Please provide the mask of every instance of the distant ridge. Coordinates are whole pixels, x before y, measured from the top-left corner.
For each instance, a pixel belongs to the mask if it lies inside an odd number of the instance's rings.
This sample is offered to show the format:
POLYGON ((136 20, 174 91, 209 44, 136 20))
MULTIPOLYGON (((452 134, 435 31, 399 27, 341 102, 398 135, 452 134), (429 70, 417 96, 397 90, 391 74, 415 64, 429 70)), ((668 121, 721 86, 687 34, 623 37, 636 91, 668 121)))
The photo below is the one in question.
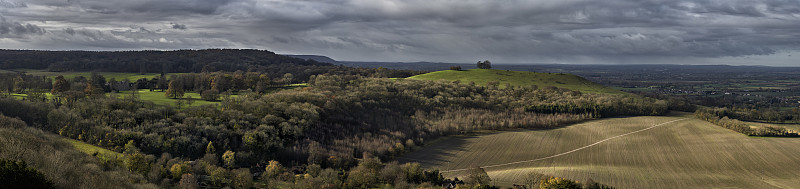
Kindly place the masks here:
POLYGON ((599 84, 595 83, 573 74, 555 73, 542 73, 522 71, 514 71, 490 69, 473 69, 461 71, 448 70, 433 72, 409 77, 409 79, 430 80, 438 80, 459 81, 463 83, 469 82, 473 82, 478 85, 486 85, 492 81, 498 82, 500 88, 504 88, 506 83, 513 86, 528 86, 535 85, 538 87, 544 87, 551 86, 584 92, 585 93, 603 93, 620 94, 625 93, 618 90, 599 84))
POLYGON ((0 50, 0 69, 44 69, 57 72, 72 71, 94 71, 151 73, 170 72, 203 72, 247 70, 266 70, 271 67, 308 66, 335 66, 332 64, 275 54, 271 51, 252 49, 214 49, 158 51, 154 50, 136 51, 55 51, 33 50, 0 50))
POLYGON ((318 62, 329 63, 333 63, 331 64, 337 63, 339 62, 329 57, 321 55, 290 55, 286 54, 288 55, 283 55, 286 56, 307 60, 314 60, 318 62))

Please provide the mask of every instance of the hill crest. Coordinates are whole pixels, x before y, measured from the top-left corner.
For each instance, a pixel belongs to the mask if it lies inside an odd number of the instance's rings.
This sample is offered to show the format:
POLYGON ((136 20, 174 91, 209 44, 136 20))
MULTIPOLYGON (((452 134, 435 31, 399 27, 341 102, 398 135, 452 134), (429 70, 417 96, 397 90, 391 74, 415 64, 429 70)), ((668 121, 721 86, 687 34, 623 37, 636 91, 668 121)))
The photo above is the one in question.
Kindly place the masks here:
POLYGON ((491 81, 498 81, 501 88, 508 84, 515 86, 526 86, 535 85, 539 87, 544 87, 551 86, 584 92, 585 93, 624 93, 618 90, 602 85, 590 81, 577 75, 560 73, 544 73, 521 71, 516 71, 489 69, 473 69, 460 71, 452 70, 446 70, 417 75, 408 78, 410 79, 431 80, 443 80, 454 81, 458 80, 462 82, 474 82, 479 85, 486 85, 491 81))

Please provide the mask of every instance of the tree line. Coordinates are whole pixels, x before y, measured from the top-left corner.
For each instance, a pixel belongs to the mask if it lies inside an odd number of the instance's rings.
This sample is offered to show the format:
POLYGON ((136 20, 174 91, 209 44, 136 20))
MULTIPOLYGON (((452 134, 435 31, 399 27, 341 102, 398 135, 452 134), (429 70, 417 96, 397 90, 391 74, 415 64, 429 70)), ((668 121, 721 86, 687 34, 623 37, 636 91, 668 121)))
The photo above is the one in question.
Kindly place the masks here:
POLYGON ((641 92, 638 95, 667 100, 670 104, 670 109, 689 112, 693 112, 697 109, 695 105, 726 109, 724 115, 734 119, 763 122, 778 123, 800 123, 800 107, 785 108, 780 105, 784 104, 783 100, 776 97, 759 97, 735 95, 707 96, 691 96, 673 95, 657 94, 641 92))
POLYGON ((265 50, 243 49, 206 49, 200 50, 150 51, 48 51, 26 50, 0 50, 0 56, 4 57, 0 62, 0 69, 45 69, 56 72, 67 71, 98 71, 144 73, 177 72, 205 72, 267 69, 271 65, 289 64, 303 66, 333 66, 332 64, 290 57, 276 54, 265 50))
POLYGON ((700 108, 695 113, 695 117, 719 126, 725 128, 750 136, 775 137, 800 137, 796 131, 790 131, 783 127, 763 126, 765 127, 752 128, 747 124, 737 119, 728 117, 732 112, 726 108, 700 108))

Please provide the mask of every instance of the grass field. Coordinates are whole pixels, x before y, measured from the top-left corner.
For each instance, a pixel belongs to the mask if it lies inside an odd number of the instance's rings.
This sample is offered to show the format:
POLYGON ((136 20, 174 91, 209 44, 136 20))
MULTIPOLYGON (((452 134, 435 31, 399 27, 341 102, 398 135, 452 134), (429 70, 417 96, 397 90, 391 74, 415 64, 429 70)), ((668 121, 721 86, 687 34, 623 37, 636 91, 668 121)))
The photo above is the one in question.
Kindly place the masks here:
MULTIPOLYGON (((26 94, 18 93, 10 93, 14 98, 18 100, 22 100, 29 95, 26 94)), ((54 96, 50 93, 49 92, 45 93, 45 95, 48 99, 52 99, 53 97, 54 96)))
MULTIPOLYGON (((613 118, 592 121, 558 129, 531 131, 527 130, 502 132, 475 136, 464 136, 450 137, 436 141, 419 150, 403 156, 400 160, 420 162, 425 168, 433 168, 445 171, 488 166, 484 168, 496 185, 509 186, 522 183, 525 174, 532 172, 584 181, 589 178, 597 182, 620 188, 791 188, 800 186, 800 140, 793 138, 761 138, 749 137, 694 118, 679 116, 649 116, 645 117, 613 118), (644 130, 649 127, 674 120, 680 120, 644 130), (621 136, 639 130, 639 132, 621 136)), ((465 171, 444 172, 446 177, 465 177, 465 171)))
POLYGON ((92 154, 96 152, 97 152, 99 156, 110 159, 115 159, 118 157, 124 156, 120 153, 109 150, 96 146, 82 142, 77 140, 66 138, 62 138, 62 140, 69 143, 78 150, 87 154, 92 154))
MULTIPOLYGON (((168 98, 164 95, 164 92, 157 91, 149 91, 149 89, 139 89, 138 92, 139 97, 141 100, 150 101, 158 105, 166 105, 175 106, 178 99, 174 99, 168 98)), ((186 92, 184 95, 184 99, 191 102, 191 104, 186 104, 186 107, 193 106, 199 106, 213 104, 219 104, 219 101, 212 102, 203 100, 200 98, 200 94, 192 92, 186 92)), ((12 93, 11 95, 17 99, 22 99, 27 96, 26 94, 12 93)), ((122 91, 115 94, 119 97, 123 97, 125 95, 130 95, 130 91, 122 91)), ((48 98, 52 99, 53 95, 49 93, 45 93, 48 98)), ((234 97, 239 95, 230 95, 234 97)), ((112 93, 107 93, 110 95, 112 93)))
MULTIPOLYGON (((164 95, 164 92, 157 91, 149 91, 149 89, 139 89, 138 92, 139 97, 141 100, 150 101, 158 105, 166 105, 175 106, 178 99, 174 99, 168 98, 164 95)), ((185 100, 192 101, 192 104, 189 106, 197 106, 213 104, 219 104, 219 102, 215 102, 207 101, 200 99, 200 94, 192 92, 186 92, 184 95, 185 100)), ((117 94, 120 95, 130 95, 130 91, 123 91, 117 94)), ((235 94, 230 96, 236 96, 235 94)))
MULTIPOLYGON (((21 69, 16 69, 12 71, 24 72, 27 74, 37 76, 46 76, 50 78, 54 78, 59 75, 63 75, 65 78, 70 79, 78 76, 82 76, 88 78, 90 77, 92 72, 49 72, 45 70, 21 69)), ((108 80, 114 78, 119 81, 127 79, 131 81, 135 81, 142 78, 146 78, 151 79, 160 76, 160 73, 146 73, 142 74, 138 73, 131 73, 109 72, 94 72, 104 76, 108 80)), ((168 77, 172 74, 182 74, 180 73, 169 73, 165 76, 168 77)))
POLYGON ((433 72, 409 77, 410 79, 431 80, 445 80, 454 81, 459 80, 464 83, 469 82, 474 82, 479 85, 485 85, 491 81, 499 81, 501 89, 505 87, 506 83, 516 86, 525 86, 536 85, 539 87, 553 86, 563 88, 589 93, 623 93, 621 91, 595 83, 575 75, 570 74, 552 73, 542 73, 519 71, 512 71, 489 69, 473 69, 460 71, 448 70, 433 72))

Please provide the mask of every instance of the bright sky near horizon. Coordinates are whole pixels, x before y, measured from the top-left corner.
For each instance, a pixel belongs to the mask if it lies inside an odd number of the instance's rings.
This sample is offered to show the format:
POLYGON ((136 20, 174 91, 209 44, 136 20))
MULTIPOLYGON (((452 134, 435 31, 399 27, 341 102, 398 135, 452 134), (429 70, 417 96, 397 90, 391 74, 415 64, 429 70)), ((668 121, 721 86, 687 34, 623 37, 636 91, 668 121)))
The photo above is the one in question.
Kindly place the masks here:
POLYGON ((373 61, 396 61, 473 62, 486 59, 499 63, 557 63, 604 64, 647 63, 756 65, 779 66, 800 66, 800 1, 795 0, 408 0, 0 0, 0 49, 78 50, 113 50, 239 48, 264 49, 284 54, 310 54, 325 55, 338 60, 373 61))

